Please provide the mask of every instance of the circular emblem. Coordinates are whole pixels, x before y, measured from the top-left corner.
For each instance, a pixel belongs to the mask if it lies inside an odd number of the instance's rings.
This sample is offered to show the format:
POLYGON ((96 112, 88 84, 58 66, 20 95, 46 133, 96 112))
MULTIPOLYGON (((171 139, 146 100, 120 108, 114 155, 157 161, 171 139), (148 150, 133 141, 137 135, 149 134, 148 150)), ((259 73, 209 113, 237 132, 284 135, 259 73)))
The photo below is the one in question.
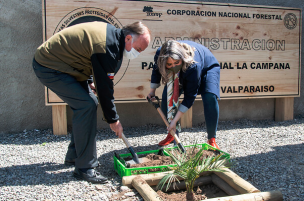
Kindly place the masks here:
MULTIPOLYGON (((123 26, 119 21, 114 15, 116 9, 111 12, 98 8, 92 7, 82 7, 74 10, 65 15, 58 24, 55 29, 53 34, 57 33, 65 28, 78 24, 87 22, 100 21, 108 23, 116 27, 121 29, 123 26)), ((121 71, 125 72, 120 76, 116 76, 114 80, 113 81, 115 80, 114 85, 118 84, 118 82, 122 79, 128 68, 129 64, 129 61, 127 66, 121 67, 122 60, 118 61, 118 66, 121 66, 119 71, 121 71)), ((117 71, 115 68, 115 75, 117 71)))
POLYGON ((287 29, 294 29, 297 25, 297 19, 296 15, 292 13, 289 13, 285 15, 284 20, 284 24, 287 29))
POLYGON ((122 25, 114 15, 105 10, 99 8, 91 7, 82 7, 74 10, 65 15, 58 24, 55 29, 53 34, 57 33, 58 32, 67 27, 77 24, 86 22, 99 21, 105 22, 111 24, 117 28, 122 28, 123 26, 122 25))

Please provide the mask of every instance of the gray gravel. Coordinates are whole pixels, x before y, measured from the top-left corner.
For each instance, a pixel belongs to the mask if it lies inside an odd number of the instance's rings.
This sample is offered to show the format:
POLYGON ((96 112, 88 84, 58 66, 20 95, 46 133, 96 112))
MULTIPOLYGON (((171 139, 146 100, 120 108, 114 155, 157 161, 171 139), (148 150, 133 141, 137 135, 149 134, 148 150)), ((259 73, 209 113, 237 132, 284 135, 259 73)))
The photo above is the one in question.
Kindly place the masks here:
MULTIPOLYGON (((65 166, 63 163, 70 136, 54 136, 51 130, 35 130, 25 130, 21 133, 0 135, 0 200, 123 200, 143 200, 135 190, 121 188, 121 179, 115 172, 112 158, 114 151, 120 153, 128 153, 121 139, 117 139, 113 132, 108 129, 98 130, 98 140, 97 144, 99 160, 102 166, 97 169, 109 179, 108 183, 102 185, 90 184, 84 181, 78 181, 71 176, 74 168, 65 166)), ((281 190, 286 201, 304 200, 304 117, 298 117, 292 121, 276 122, 268 120, 264 121, 253 121, 247 120, 219 122, 217 134, 218 138, 217 142, 221 149, 230 154, 235 164, 233 171, 262 191, 281 190)), ((148 125, 140 128, 125 128, 124 132, 137 152, 158 149, 157 143, 164 138, 166 134, 164 126, 148 125)), ((191 129, 183 129, 180 138, 184 145, 206 142, 206 130, 204 124, 191 129)))

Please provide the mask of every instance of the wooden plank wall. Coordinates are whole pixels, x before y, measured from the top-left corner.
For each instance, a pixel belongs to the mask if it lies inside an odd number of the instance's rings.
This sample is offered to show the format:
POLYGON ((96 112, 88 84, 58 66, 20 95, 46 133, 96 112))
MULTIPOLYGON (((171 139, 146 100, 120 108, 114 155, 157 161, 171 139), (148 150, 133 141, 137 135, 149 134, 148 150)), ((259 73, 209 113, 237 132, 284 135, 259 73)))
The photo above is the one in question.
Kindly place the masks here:
MULTIPOLYGON (((131 61, 125 59, 120 70, 114 78, 116 102, 126 102, 144 101, 149 91, 151 71, 155 51, 165 41, 171 39, 193 40, 208 47, 221 64, 221 99, 255 98, 300 97, 300 67, 301 9, 295 8, 272 7, 262 6, 193 2, 155 1, 141 1, 105 0, 101 1, 93 0, 87 1, 65 0, 43 0, 44 33, 46 39, 59 31, 80 20, 84 20, 89 17, 94 17, 120 28, 124 25, 140 20, 152 30, 152 40, 148 48, 138 58, 131 61)), ((162 90, 158 90, 159 97, 162 90)))
MULTIPOLYGON (((276 98, 275 119, 279 121, 293 119, 293 97, 300 97, 301 41, 301 8, 292 8, 246 5, 216 3, 172 1, 102 0, 85 0, 81 1, 73 0, 42 0, 43 34, 43 39, 46 40, 64 28, 80 22, 95 20, 103 21, 120 28, 127 24, 140 20, 150 28, 152 40, 149 46, 138 58, 131 61, 125 59, 120 70, 114 77, 116 102, 143 102, 150 89, 151 69, 155 52, 164 42, 171 39, 180 40, 191 40, 206 46, 216 57, 220 63, 221 67, 220 87, 221 93, 221 99, 276 98)), ((50 90, 45 89, 46 105, 53 105, 53 124, 54 134, 66 134, 66 107, 64 102, 50 90)), ((181 121, 183 127, 192 127, 192 110, 189 110, 181 121)), ((162 87, 157 91, 157 95, 161 97, 162 87)))

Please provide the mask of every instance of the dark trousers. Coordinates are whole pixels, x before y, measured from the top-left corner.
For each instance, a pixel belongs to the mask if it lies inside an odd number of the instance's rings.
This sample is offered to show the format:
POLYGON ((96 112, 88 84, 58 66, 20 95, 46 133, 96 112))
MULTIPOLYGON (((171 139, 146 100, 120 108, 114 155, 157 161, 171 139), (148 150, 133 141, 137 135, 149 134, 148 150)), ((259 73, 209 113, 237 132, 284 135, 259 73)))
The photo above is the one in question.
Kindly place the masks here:
MULTIPOLYGON (((219 109, 217 97, 215 94, 208 92, 205 93, 201 95, 202 97, 204 108, 204 113, 207 131, 208 137, 208 139, 215 138, 216 138, 216 134, 219 116, 219 109)), ((165 86, 163 91, 162 98, 161 108, 165 116, 167 116, 167 86, 165 86)), ((180 96, 181 94, 183 92, 180 92, 180 96)))
POLYGON ((43 85, 49 88, 60 97, 63 101, 69 105, 73 112, 72 125, 73 126, 72 131, 71 139, 66 156, 66 159, 75 159, 75 167, 80 168, 90 168, 97 167, 98 165, 96 146, 97 115, 98 100, 88 85, 87 81, 78 82, 73 76, 51 69, 45 67, 33 60, 33 68, 36 75, 43 85))

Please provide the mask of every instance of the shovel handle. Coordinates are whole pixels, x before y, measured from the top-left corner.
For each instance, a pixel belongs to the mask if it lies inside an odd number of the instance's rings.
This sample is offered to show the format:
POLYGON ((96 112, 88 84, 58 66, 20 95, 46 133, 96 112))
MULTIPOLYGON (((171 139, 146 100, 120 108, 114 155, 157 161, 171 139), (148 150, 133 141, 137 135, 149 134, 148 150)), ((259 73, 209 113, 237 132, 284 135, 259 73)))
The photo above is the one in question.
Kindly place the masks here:
POLYGON ((122 132, 122 140, 123 140, 125 144, 128 148, 132 146, 131 145, 128 141, 124 134, 122 132))
MULTIPOLYGON (((169 121, 168 123, 167 119, 161 110, 159 104, 159 100, 158 96, 153 97, 157 100, 157 103, 153 102, 151 99, 150 100, 148 96, 147 98, 148 102, 152 104, 157 110, 163 120, 167 127, 169 127, 169 121)), ((175 132, 171 130, 170 132, 173 137, 175 134, 175 132)), ((179 142, 179 139, 178 140, 179 142)))
MULTIPOLYGON (((169 121, 168 123, 167 119, 163 113, 161 109, 159 104, 160 102, 158 96, 153 97, 158 101, 156 103, 152 101, 148 96, 147 98, 148 102, 152 104, 157 110, 167 127, 169 127, 169 121)), ((181 142, 179 138, 174 131, 175 130, 171 130, 170 133, 174 138, 176 143, 183 153, 185 153, 185 149, 181 142)))
MULTIPOLYGON (((161 117, 165 123, 168 128, 170 125, 165 116, 159 107, 158 109, 157 107, 157 110, 161 117)), ((173 137, 174 136, 176 143, 180 143, 180 141, 175 132, 173 131, 175 130, 171 130, 170 133, 173 137), (175 137, 176 135, 176 139, 175 137)))
POLYGON ((133 148, 123 133, 122 134, 122 139, 127 147, 132 156, 134 161, 138 164, 140 163, 139 160, 139 159, 133 148))

